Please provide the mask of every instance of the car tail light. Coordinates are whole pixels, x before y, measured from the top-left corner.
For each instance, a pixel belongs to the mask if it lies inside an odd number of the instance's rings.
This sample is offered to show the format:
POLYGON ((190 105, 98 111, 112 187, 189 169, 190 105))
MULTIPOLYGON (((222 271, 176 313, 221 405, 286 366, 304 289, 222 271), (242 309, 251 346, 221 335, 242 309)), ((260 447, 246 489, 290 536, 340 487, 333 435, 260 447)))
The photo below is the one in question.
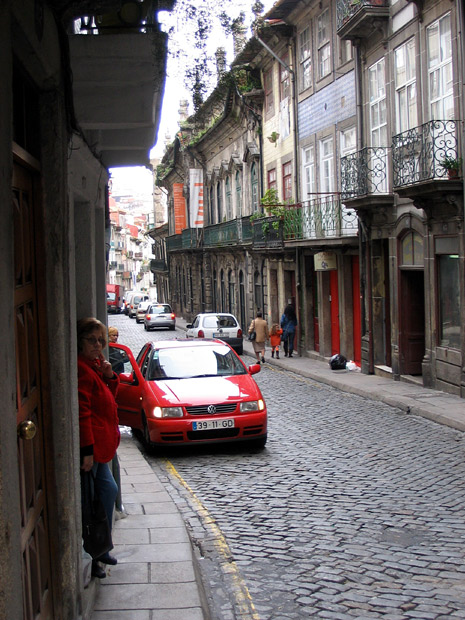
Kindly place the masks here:
POLYGON ((237 332, 237 336, 238 338, 242 337, 242 329, 239 328, 237 332))
POLYGON ((204 338, 204 334, 203 330, 199 330, 198 333, 197 337, 198 336, 200 338, 204 338))
POLYGON ((151 316, 148 314, 147 313, 145 317, 146 319, 146 320, 150 321, 151 320, 151 316))
POLYGON ((171 315, 171 319, 174 320, 175 319, 175 315, 173 312, 171 315))

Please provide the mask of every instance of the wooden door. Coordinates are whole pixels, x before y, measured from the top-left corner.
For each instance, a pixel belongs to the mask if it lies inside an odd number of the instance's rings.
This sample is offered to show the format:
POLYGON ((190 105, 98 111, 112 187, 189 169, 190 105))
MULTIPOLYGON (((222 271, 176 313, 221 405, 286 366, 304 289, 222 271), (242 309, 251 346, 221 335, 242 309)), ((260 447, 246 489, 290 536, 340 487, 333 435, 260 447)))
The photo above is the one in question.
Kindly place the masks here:
POLYGON ((12 195, 14 216, 15 282, 14 304, 15 310, 15 328, 17 395, 18 460, 20 497, 23 606, 23 620, 44 620, 53 617, 47 507, 47 491, 44 467, 44 439, 43 432, 45 428, 42 404, 40 373, 39 328, 37 294, 35 232, 37 223, 34 205, 35 198, 34 174, 16 163, 14 167, 12 195))
POLYGON ((353 309, 353 351, 354 357, 353 361, 360 366, 361 364, 361 310, 360 287, 359 255, 357 255, 352 257, 352 275, 353 309))
POLYGON ((340 353, 340 336, 339 313, 338 279, 338 270, 330 270, 330 305, 331 327, 331 355, 340 353))
POLYGON ((401 374, 422 375, 422 362, 425 351, 425 319, 424 296, 424 276, 423 271, 403 270, 399 273, 401 277, 400 306, 399 311, 401 332, 399 340, 400 350, 401 374))

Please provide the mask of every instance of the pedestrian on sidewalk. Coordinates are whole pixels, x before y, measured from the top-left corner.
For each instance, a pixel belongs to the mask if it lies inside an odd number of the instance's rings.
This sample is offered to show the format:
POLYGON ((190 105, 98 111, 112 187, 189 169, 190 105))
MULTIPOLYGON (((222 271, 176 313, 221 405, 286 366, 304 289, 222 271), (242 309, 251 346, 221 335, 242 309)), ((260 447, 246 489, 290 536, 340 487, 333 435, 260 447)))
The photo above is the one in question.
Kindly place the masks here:
POLYGON ((298 324, 297 318, 293 306, 290 304, 287 305, 281 318, 280 324, 283 330, 282 338, 285 357, 291 358, 293 353, 294 347, 295 332, 298 324))
MULTIPOLYGON (((101 352, 106 345, 106 327, 96 318, 90 317, 78 321, 77 328, 78 358, 78 390, 81 468, 84 472, 92 472, 94 479, 94 491, 100 498, 104 506, 110 530, 112 526, 113 512, 118 488, 109 466, 115 454, 120 441, 117 408, 115 397, 118 388, 119 378, 101 352)), ((103 578, 107 575, 99 563, 115 565, 118 561, 108 553, 92 560, 92 576, 103 578)))
POLYGON ((259 309, 256 314, 256 318, 250 324, 248 332, 250 335, 254 330, 257 336, 252 342, 253 347, 258 363, 265 363, 265 358, 266 342, 269 338, 269 331, 267 322, 262 317, 262 313, 259 309))
POLYGON ((276 353, 276 359, 279 359, 281 337, 283 333, 283 329, 279 326, 280 325, 276 323, 272 325, 270 333, 270 343, 272 351, 272 358, 274 358, 276 353))

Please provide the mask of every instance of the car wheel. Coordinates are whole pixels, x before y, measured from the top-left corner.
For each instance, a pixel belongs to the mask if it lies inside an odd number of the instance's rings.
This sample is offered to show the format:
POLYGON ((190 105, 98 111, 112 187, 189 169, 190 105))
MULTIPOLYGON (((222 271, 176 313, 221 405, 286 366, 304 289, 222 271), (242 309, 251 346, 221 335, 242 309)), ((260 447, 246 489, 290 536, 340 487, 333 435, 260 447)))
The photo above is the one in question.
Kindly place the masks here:
POLYGON ((148 330, 148 328, 146 324, 144 324, 144 328, 147 332, 148 330))
POLYGON ((143 430, 142 428, 143 438, 143 443, 145 448, 148 453, 152 454, 154 451, 155 447, 153 443, 151 442, 148 427, 147 421, 144 413, 142 412, 142 422, 143 430))

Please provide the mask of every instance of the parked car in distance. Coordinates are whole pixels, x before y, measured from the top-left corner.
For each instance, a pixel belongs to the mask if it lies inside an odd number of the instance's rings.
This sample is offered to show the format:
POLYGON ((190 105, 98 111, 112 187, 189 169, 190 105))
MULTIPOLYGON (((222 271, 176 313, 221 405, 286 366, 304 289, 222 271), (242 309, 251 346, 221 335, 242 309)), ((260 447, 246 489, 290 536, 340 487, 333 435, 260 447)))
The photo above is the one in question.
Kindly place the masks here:
POLYGON ((125 293, 123 301, 123 313, 127 315, 128 315, 129 311, 129 301, 131 296, 134 292, 133 290, 129 290, 125 292, 125 293))
POLYGON ((150 305, 155 302, 148 300, 139 303, 138 307, 137 305, 136 316, 136 323, 140 323, 144 322, 144 318, 147 310, 150 306, 150 305))
POLYGON ((175 330, 176 322, 176 317, 169 304, 161 303, 151 303, 148 308, 143 320, 144 322, 144 329, 147 331, 157 328, 165 327, 171 330, 175 330))
POLYGON ((252 376, 260 371, 260 364, 253 364, 247 367, 235 352, 226 344, 219 340, 174 339, 148 343, 140 350, 136 361, 128 346, 110 343, 110 350, 117 349, 126 354, 129 361, 124 364, 124 372, 119 375, 120 381, 116 397, 120 425, 127 426, 140 433, 147 448, 214 443, 247 442, 253 447, 263 448, 267 440, 267 409, 262 393, 252 376))
POLYGON ((243 333, 238 321, 234 315, 227 313, 203 313, 197 315, 192 323, 186 325, 187 330, 186 335, 187 338, 218 338, 223 340, 229 344, 239 355, 243 355, 243 333))
POLYGON ((132 293, 129 297, 128 302, 129 306, 128 315, 131 318, 135 318, 138 305, 143 301, 149 300, 149 295, 143 293, 138 291, 132 293))

